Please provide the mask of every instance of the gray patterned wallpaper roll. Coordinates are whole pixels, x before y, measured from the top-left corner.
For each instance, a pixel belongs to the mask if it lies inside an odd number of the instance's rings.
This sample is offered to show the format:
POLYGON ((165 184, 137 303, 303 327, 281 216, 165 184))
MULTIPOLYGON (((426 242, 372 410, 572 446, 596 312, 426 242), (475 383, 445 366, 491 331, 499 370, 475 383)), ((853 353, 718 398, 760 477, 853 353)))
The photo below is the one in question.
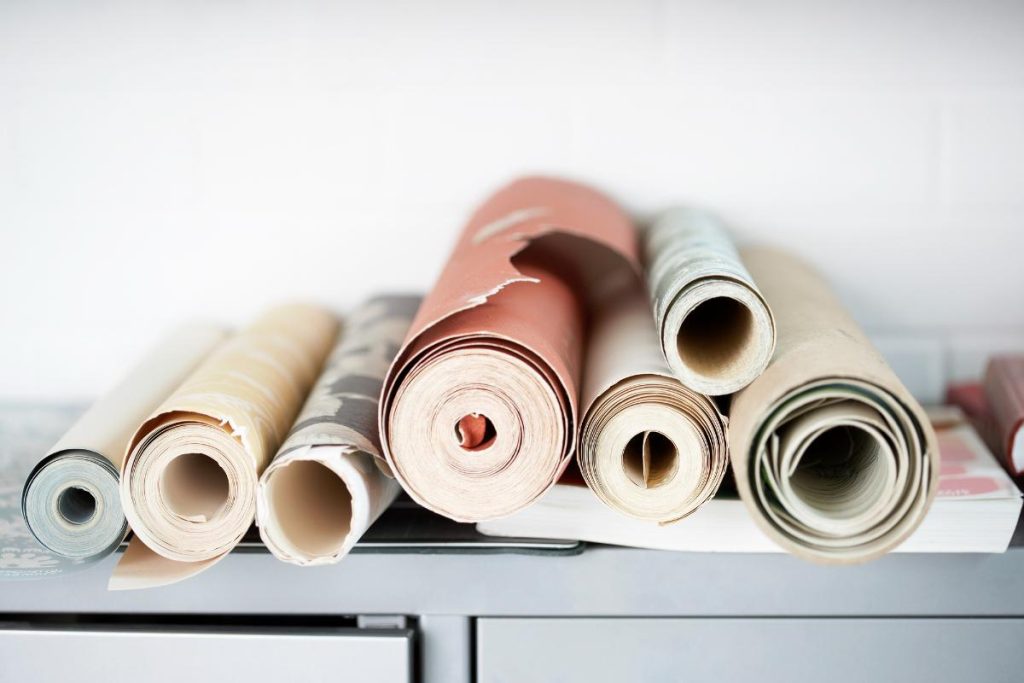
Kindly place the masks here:
POLYGON ((644 233, 643 246, 648 285, 663 351, 670 368, 685 386, 703 394, 718 395, 733 393, 747 385, 763 372, 772 356, 775 344, 775 324, 770 310, 742 261, 725 229, 714 216, 694 209, 676 208, 666 212, 644 233))
POLYGON ((340 560, 399 493, 399 484, 389 476, 381 453, 378 429, 378 403, 384 377, 419 307, 420 297, 405 295, 382 295, 371 298, 346 319, 338 342, 292 429, 260 481, 257 502, 257 523, 266 546, 281 560, 302 565, 329 564, 340 560))

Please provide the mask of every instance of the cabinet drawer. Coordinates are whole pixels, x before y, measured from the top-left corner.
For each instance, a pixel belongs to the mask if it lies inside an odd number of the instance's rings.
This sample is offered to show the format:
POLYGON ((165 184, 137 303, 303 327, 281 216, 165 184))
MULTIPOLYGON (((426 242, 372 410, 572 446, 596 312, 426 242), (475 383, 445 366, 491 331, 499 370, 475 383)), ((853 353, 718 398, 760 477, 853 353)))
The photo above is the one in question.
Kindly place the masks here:
POLYGON ((477 620, 478 682, 485 683, 529 681, 557 681, 561 683, 605 681, 710 681, 716 683, 733 680, 861 682, 866 680, 951 681, 978 680, 1018 680, 1024 670, 1024 619, 782 618, 578 618, 498 618, 477 620))
POLYGON ((411 680, 412 632, 407 629, 372 631, 354 628, 295 628, 281 629, 211 628, 138 629, 127 626, 79 628, 75 626, 38 628, 20 624, 0 625, 0 681, 36 682, 64 680, 138 683, 143 680, 164 683, 205 683, 306 681, 407 683, 411 680))

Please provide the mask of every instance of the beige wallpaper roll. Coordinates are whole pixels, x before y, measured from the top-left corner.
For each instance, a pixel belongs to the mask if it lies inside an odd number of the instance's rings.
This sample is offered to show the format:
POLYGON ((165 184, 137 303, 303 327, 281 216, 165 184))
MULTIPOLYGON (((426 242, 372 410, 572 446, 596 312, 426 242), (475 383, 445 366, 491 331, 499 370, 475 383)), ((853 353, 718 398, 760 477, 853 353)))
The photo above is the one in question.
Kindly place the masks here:
POLYGON ((127 527, 120 500, 119 477, 127 446, 140 422, 156 409, 226 337, 226 331, 216 325, 195 323, 176 328, 130 370, 122 380, 83 414, 33 470, 25 484, 22 507, 27 525, 39 542, 60 556, 88 561, 98 559, 112 552, 125 538, 127 527))
POLYGON ((126 516, 136 536, 133 545, 144 544, 151 552, 138 548, 125 554, 112 579, 110 588, 142 587, 170 582, 189 575, 226 554, 243 536, 254 519, 257 481, 286 435, 315 380, 336 336, 337 321, 329 312, 311 305, 286 305, 271 310, 219 348, 140 426, 130 444, 121 479, 121 491, 126 516))
POLYGON ((718 491, 728 463, 726 422, 711 399, 684 386, 670 371, 663 356, 647 299, 640 287, 631 287, 608 299, 597 310, 589 334, 583 389, 584 416, 577 459, 585 481, 604 503, 623 514, 661 524, 677 521, 695 511, 718 491))
POLYGON ((771 538, 798 556, 823 563, 847 563, 871 560, 898 546, 920 524, 934 497, 940 461, 935 434, 924 412, 855 323, 821 277, 806 264, 786 253, 765 249, 743 250, 743 259, 777 317, 778 341, 775 357, 763 374, 733 398, 730 414, 731 458, 739 491, 754 519, 771 538))

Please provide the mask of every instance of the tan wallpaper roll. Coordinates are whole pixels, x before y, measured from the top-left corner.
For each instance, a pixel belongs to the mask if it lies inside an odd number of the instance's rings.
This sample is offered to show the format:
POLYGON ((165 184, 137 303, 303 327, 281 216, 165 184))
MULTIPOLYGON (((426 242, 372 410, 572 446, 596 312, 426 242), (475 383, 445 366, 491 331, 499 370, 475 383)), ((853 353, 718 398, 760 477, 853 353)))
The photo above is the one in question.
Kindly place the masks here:
POLYGON ((130 444, 120 483, 125 513, 136 536, 133 545, 143 542, 153 553, 174 564, 165 563, 138 548, 125 554, 111 582, 111 588, 143 587, 178 580, 224 555, 242 538, 254 519, 257 481, 285 437, 316 378, 334 340, 338 323, 331 313, 313 306, 289 305, 270 310, 249 327, 219 347, 137 431, 130 444))
POLYGON ((422 505, 459 521, 474 521, 508 515, 533 501, 553 484, 574 453, 578 419, 578 396, 587 294, 599 296, 621 280, 638 279, 637 236, 628 218, 610 200, 585 186, 548 178, 525 178, 498 191, 471 218, 436 285, 425 300, 386 379, 381 404, 381 438, 388 463, 407 492, 422 505))
POLYGON ((589 335, 583 394, 585 413, 581 430, 578 458, 581 473, 589 486, 604 503, 628 516, 660 523, 676 522, 696 510, 719 490, 728 462, 726 422, 711 399, 684 386, 670 371, 663 356, 647 299, 640 287, 631 287, 599 306, 589 335))
POLYGON ((925 414, 817 273, 793 256, 767 249, 744 250, 743 259, 775 313, 779 340, 774 359, 762 375, 734 397, 730 412, 731 457, 739 492, 757 523, 770 537, 798 556, 824 563, 866 562, 894 548, 909 536, 925 516, 935 493, 940 461, 935 434, 925 414))
POLYGON ((119 478, 126 448, 140 422, 156 409, 227 336, 225 330, 216 325, 197 323, 181 326, 170 333, 128 372, 122 380, 83 414, 33 470, 25 485, 22 506, 27 525, 39 542, 60 556, 88 561, 99 559, 112 552, 124 539, 128 530, 120 499, 119 478))

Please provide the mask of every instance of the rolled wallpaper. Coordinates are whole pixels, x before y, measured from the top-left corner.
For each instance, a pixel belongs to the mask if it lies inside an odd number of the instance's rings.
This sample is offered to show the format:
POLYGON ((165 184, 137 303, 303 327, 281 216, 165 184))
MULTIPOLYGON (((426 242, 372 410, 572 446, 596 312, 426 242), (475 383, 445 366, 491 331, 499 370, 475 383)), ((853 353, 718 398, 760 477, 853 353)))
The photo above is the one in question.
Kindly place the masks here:
POLYGON ((342 559, 398 494, 401 486, 377 466, 384 463, 379 440, 377 409, 384 377, 405 335, 421 301, 419 296, 383 295, 371 298, 346 319, 344 331, 283 445, 259 481, 256 519, 264 544, 281 560, 300 565, 330 564, 342 559))
POLYGON ((24 486, 21 505, 26 524, 39 543, 61 557, 90 561, 102 558, 112 552, 123 540, 128 530, 118 487, 121 467, 129 440, 140 423, 165 400, 226 336, 225 330, 211 325, 193 324, 177 328, 127 373, 120 382, 81 416, 31 472, 24 486))
POLYGON ((197 573, 225 555, 242 538, 254 519, 258 478, 286 436, 333 343, 338 321, 324 309, 303 305, 289 305, 272 309, 243 331, 220 346, 137 430, 129 445, 120 485, 125 514, 136 536, 122 558, 109 584, 112 589, 143 587, 166 584, 197 573))
POLYGON ((23 494, 28 476, 40 460, 39 454, 48 450, 85 411, 74 404, 46 405, 11 403, 0 409, 0 484, 0 582, 11 580, 33 580, 77 572, 92 566, 98 557, 74 558, 58 554, 41 545, 29 529, 23 513, 23 494))
POLYGON ((775 346, 775 324, 772 313, 724 229, 713 216, 693 209, 678 208, 665 213, 646 231, 643 242, 648 284, 663 352, 671 369, 686 386, 706 395, 723 395, 738 391, 759 376, 770 360, 775 346))
POLYGON ((553 484, 573 456, 578 422, 578 397, 587 294, 598 298, 638 274, 636 234, 627 216, 606 197, 580 184, 545 178, 525 178, 498 191, 471 218, 433 290, 424 301, 386 379, 380 407, 382 445, 388 464, 411 497, 422 505, 458 521, 475 521, 508 515, 533 501, 553 484))
POLYGON ((690 514, 714 495, 722 481, 728 461, 725 421, 712 400, 683 386, 666 365, 646 297, 640 288, 633 286, 599 307, 589 335, 583 394, 585 413, 581 429, 578 460, 584 480, 604 503, 629 516, 662 523, 674 522, 690 514))
POLYGON ((744 250, 744 260, 774 310, 778 326, 778 347, 773 361, 760 377, 733 398, 730 414, 731 459, 740 495, 757 523, 776 542, 801 557, 825 563, 848 563, 870 560, 896 547, 914 531, 924 517, 934 497, 939 469, 939 454, 933 429, 923 411, 817 273, 796 258, 770 249, 744 250))

